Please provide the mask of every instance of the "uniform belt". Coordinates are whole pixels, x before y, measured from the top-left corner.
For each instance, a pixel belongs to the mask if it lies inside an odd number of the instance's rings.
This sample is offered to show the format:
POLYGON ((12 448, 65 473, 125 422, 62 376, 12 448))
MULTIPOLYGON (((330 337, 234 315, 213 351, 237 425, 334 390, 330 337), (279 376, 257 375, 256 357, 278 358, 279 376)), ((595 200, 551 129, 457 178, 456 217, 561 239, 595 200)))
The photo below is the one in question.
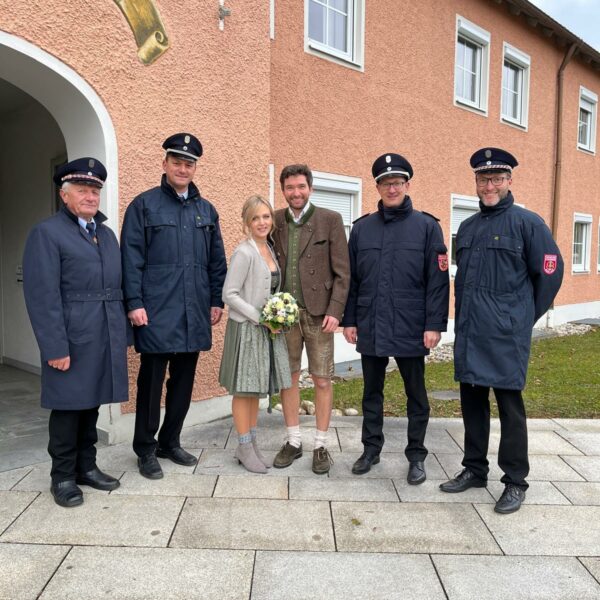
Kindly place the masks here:
POLYGON ((121 289, 115 289, 107 288, 105 289, 93 290, 69 291, 64 293, 63 297, 65 301, 86 302, 111 301, 123 301, 123 293, 121 289))

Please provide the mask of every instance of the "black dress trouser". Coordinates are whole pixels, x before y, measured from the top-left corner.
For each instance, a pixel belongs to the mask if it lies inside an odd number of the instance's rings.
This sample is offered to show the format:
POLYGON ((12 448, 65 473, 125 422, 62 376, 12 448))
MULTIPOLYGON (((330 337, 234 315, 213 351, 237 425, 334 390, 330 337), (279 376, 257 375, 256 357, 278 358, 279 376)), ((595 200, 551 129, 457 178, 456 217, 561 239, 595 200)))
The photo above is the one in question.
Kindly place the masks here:
MULTIPOLYGON (((424 461, 428 453, 424 443, 430 412, 430 408, 425 386, 424 375, 424 356, 418 357, 394 357, 402 377, 407 398, 407 407, 408 427, 407 434, 408 442, 404 452, 409 461, 424 461)), ((366 453, 373 455, 379 454, 384 444, 383 425, 384 417, 383 412, 385 373, 390 358, 366 355, 362 354, 361 359, 364 381, 364 387, 362 405, 363 410, 362 441, 366 453)))
MULTIPOLYGON (((498 458, 498 465, 504 473, 501 482, 514 484, 525 490, 528 486, 525 479, 529 472, 527 427, 525 410, 521 391, 493 388, 498 407, 501 430, 498 458)), ((464 446, 465 453, 462 465, 470 470, 480 479, 487 480, 489 468, 487 457, 490 429, 490 416, 489 387, 461 383, 460 388, 462 415, 465 429, 464 446)))
POLYGON ((53 483, 76 479, 77 473, 84 473, 96 468, 96 449, 95 445, 98 439, 96 426, 98 417, 98 406, 84 410, 52 410, 49 419, 49 438, 48 451, 52 459, 51 478, 53 483))
POLYGON ((190 405, 199 352, 190 353, 164 353, 156 354, 142 353, 140 357, 141 363, 137 381, 136 414, 133 448, 138 457, 156 452, 157 446, 168 449, 180 446, 179 436, 190 405), (155 438, 160 422, 160 405, 167 366, 169 370, 169 377, 166 384, 165 415, 163 424, 158 435, 158 444, 155 438))

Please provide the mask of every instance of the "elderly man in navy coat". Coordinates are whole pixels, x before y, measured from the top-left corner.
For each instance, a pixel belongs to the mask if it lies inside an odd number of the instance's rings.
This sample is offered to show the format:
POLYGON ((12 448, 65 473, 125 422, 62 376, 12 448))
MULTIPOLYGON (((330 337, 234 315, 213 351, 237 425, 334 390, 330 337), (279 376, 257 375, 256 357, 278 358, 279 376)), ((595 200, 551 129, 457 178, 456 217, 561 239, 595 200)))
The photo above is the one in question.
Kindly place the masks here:
POLYGON ((349 242, 351 273, 350 290, 342 322, 346 341, 355 344, 361 358, 364 379, 362 440, 364 452, 351 468, 354 474, 365 474, 378 460, 384 442, 383 427, 383 411, 385 371, 390 357, 394 357, 403 379, 407 397, 408 439, 405 454, 409 462, 407 481, 414 486, 426 480, 424 461, 428 453, 424 444, 430 409, 424 381, 424 357, 440 342, 441 332, 446 331, 448 315, 449 285, 447 251, 437 219, 427 213, 415 210, 408 194, 413 170, 409 162, 399 154, 389 153, 379 157, 371 167, 380 199, 377 212, 360 218, 353 227, 349 242))
POLYGON ((212 343, 211 327, 221 320, 223 305, 221 297, 227 267, 217 212, 212 204, 202 197, 193 180, 198 159, 202 154, 201 142, 190 133, 178 133, 167 138, 163 144, 166 155, 162 164, 164 173, 160 185, 144 192, 135 198, 126 210, 121 237, 125 299, 129 318, 134 326, 135 346, 142 357, 137 383, 137 405, 133 448, 138 457, 138 465, 141 475, 155 480, 164 476, 157 457, 167 458, 180 465, 193 466, 197 458, 180 447, 180 433, 190 404, 199 352, 210 350, 212 343), (159 432, 161 395, 168 365, 169 373, 166 389, 165 419, 159 432))
POLYGON ((517 205, 511 192, 512 171, 518 164, 514 156, 499 148, 482 148, 472 155, 470 163, 475 173, 476 192, 480 200, 480 211, 461 224, 456 237, 455 322, 455 379, 460 382, 461 405, 465 430, 463 469, 455 478, 440 485, 442 491, 453 493, 487 485, 488 463, 487 456, 490 426, 489 388, 493 388, 498 407, 501 429, 498 463, 504 474, 501 480, 506 486, 494 510, 502 514, 513 513, 521 507, 528 485, 525 480, 529 471, 526 417, 522 394, 525 383, 533 326, 551 305, 561 285, 563 274, 563 260, 548 228, 538 215, 517 205))
POLYGON ((120 252, 115 234, 104 223, 106 217, 99 211, 100 191, 107 176, 106 169, 99 160, 87 157, 72 161, 58 169, 53 181, 59 186, 64 205, 58 213, 35 226, 27 239, 23 261, 25 302, 41 354, 42 369, 41 406, 50 409, 48 450, 52 460, 51 475, 51 492, 57 504, 69 508, 83 503, 82 491, 77 484, 86 485, 102 490, 114 490, 120 485, 118 480, 100 471, 96 465, 97 420, 99 406, 107 403, 128 401, 127 351, 127 321, 122 300, 120 252))

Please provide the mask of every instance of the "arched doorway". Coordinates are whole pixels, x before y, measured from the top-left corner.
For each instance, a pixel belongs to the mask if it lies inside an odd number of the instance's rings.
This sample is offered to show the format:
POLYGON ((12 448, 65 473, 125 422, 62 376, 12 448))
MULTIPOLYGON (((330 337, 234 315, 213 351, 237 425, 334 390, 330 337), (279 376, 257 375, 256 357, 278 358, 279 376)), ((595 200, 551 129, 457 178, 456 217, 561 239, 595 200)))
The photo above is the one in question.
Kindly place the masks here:
MULTIPOLYGON (((118 232, 117 150, 115 133, 109 113, 92 87, 79 75, 60 60, 21 38, 0 31, 0 369, 4 370, 5 382, 0 375, 0 451, 2 470, 33 462, 32 445, 45 447, 45 437, 40 435, 40 424, 48 418, 34 408, 39 402, 31 405, 29 422, 26 417, 19 422, 18 409, 27 409, 40 365, 38 349, 25 311, 20 273, 22 252, 27 234, 33 224, 50 215, 55 209, 55 191, 51 178, 54 166, 61 161, 81 156, 96 156, 107 166, 108 178, 102 194, 101 209, 108 217, 108 225, 118 232)), ((99 424, 108 442, 120 416, 119 406, 102 407, 99 424)), ((47 457, 42 452, 40 461, 47 457)))

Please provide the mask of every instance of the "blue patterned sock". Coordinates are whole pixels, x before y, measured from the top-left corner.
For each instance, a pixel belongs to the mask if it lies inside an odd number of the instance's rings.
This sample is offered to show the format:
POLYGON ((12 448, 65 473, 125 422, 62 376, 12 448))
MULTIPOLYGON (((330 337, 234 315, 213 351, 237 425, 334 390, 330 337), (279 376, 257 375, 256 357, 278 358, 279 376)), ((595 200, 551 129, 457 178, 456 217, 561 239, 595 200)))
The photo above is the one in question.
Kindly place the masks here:
POLYGON ((239 441, 240 444, 251 443, 252 439, 250 432, 247 433, 238 435, 239 441))
POLYGON ((257 433, 257 427, 251 427, 250 430, 250 432, 252 440, 256 439, 257 433))

